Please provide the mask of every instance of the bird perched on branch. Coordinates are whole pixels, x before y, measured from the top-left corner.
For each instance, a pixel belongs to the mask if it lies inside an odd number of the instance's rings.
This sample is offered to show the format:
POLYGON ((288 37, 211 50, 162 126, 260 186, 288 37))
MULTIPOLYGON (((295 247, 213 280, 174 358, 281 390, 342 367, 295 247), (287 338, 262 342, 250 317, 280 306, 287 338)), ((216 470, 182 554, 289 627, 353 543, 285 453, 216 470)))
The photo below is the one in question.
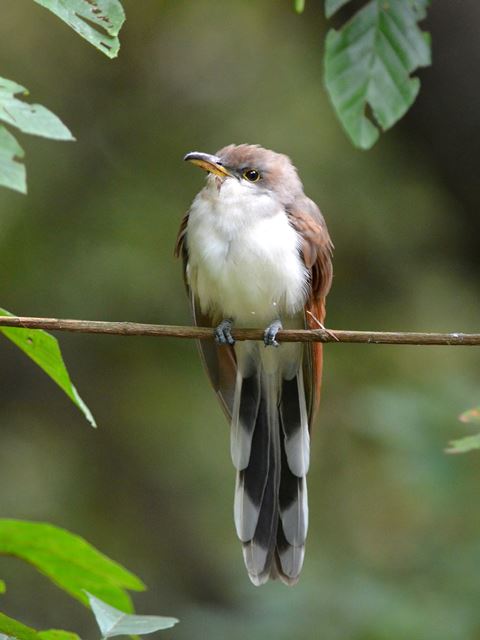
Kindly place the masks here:
POLYGON ((303 563, 308 521, 306 474, 309 466, 310 430, 319 402, 322 366, 322 343, 277 343, 277 332, 283 328, 319 328, 325 317, 325 299, 332 281, 332 244, 323 218, 316 204, 306 196, 296 170, 287 156, 253 145, 229 145, 213 155, 199 152, 188 153, 184 159, 207 171, 206 184, 196 197, 181 223, 175 253, 183 257, 185 279, 195 323, 200 326, 212 326, 215 340, 200 340, 203 363, 231 425, 231 456, 237 472, 235 489, 234 516, 237 533, 243 545, 243 555, 250 579, 256 586, 277 577, 290 586, 297 582, 303 563), (264 345, 255 341, 234 342, 234 327, 264 328, 264 345))

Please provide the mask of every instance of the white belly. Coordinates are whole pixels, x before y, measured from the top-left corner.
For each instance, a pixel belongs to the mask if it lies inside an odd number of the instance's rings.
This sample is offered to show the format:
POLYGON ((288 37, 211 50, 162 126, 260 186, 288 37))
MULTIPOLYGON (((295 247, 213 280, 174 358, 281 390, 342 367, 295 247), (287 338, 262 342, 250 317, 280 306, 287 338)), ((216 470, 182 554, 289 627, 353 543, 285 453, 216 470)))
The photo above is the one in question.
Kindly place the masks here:
POLYGON ((306 294, 307 274, 299 253, 299 238, 297 233, 290 225, 284 211, 269 197, 254 197, 238 198, 238 194, 222 193, 221 200, 216 193, 205 189, 196 199, 191 209, 187 232, 189 256, 188 275, 190 285, 197 297, 204 312, 211 312, 234 319, 236 323, 251 326, 262 326, 277 318, 285 319, 298 313, 303 307, 306 294))

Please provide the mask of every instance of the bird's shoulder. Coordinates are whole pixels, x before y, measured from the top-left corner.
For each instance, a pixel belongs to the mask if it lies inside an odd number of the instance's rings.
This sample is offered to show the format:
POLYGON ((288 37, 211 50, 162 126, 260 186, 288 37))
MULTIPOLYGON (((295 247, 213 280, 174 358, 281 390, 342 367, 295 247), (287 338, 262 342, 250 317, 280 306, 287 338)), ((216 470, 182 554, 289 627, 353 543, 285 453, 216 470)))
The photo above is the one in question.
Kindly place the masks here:
POLYGON ((333 249, 333 245, 324 219, 318 206, 307 196, 302 195, 289 204, 286 209, 290 223, 301 237, 302 241, 300 249, 305 266, 311 271, 311 285, 312 293, 315 298, 326 296, 330 288, 333 274, 331 261, 333 249))
POLYGON ((190 210, 188 210, 184 215, 181 220, 179 230, 177 234, 175 245, 174 252, 175 257, 184 257, 187 250, 186 238, 187 236, 187 229, 189 220, 190 210))

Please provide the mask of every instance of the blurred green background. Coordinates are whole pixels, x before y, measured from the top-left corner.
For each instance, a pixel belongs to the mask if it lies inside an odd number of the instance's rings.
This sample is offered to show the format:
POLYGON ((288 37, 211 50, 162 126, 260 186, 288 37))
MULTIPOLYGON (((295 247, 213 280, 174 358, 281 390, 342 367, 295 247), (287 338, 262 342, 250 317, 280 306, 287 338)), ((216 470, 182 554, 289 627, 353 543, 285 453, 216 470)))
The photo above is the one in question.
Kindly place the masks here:
MULTIPOLYGON (((328 300, 328 327, 389 330, 478 331, 480 86, 476 80, 480 55, 478 0, 434 2, 428 26, 433 33, 434 67, 421 73, 423 85, 419 100, 407 118, 368 153, 355 151, 339 128, 322 85, 324 22, 321 2, 308 1, 305 15, 295 15, 290 1, 124 0, 127 16, 119 59, 111 62, 30 0, 3 0, 0 24, 0 73, 30 88, 32 98, 58 113, 77 137, 76 144, 21 137, 27 156, 29 196, 0 190, 0 305, 21 315, 190 324, 180 265, 171 255, 180 218, 203 183, 203 175, 182 163, 183 153, 196 149, 212 152, 227 143, 254 142, 291 155, 310 195, 321 206, 336 246, 334 286, 328 300)), ((163 635, 177 639, 312 638, 367 640, 480 638, 479 582, 480 546, 480 455, 446 456, 443 450, 448 440, 466 433, 456 416, 479 401, 480 353, 474 348, 327 345, 323 405, 314 433, 309 489, 311 521, 305 566, 300 583, 292 590, 274 582, 257 590, 248 581, 232 520, 234 473, 229 457, 228 426, 203 373, 193 341, 63 334, 59 337, 72 377, 100 424, 95 432, 52 382, 6 340, 0 344, 0 516, 49 521, 78 533, 142 577, 150 590, 134 596, 138 612, 178 616, 182 623, 163 635)), ((1 558, 0 573, 8 585, 0 609, 37 628, 62 627, 96 638, 91 614, 16 559, 1 558)))

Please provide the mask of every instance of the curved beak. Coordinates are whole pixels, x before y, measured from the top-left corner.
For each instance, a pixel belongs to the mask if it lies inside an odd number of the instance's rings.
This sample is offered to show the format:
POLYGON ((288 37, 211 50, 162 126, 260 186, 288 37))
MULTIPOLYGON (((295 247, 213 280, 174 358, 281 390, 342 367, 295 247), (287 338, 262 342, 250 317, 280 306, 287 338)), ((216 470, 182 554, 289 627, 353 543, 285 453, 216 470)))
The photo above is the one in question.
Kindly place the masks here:
POLYGON ((184 160, 196 165, 208 172, 223 177, 231 176, 231 174, 223 165, 221 159, 216 156, 200 152, 190 152, 185 155, 184 160))

